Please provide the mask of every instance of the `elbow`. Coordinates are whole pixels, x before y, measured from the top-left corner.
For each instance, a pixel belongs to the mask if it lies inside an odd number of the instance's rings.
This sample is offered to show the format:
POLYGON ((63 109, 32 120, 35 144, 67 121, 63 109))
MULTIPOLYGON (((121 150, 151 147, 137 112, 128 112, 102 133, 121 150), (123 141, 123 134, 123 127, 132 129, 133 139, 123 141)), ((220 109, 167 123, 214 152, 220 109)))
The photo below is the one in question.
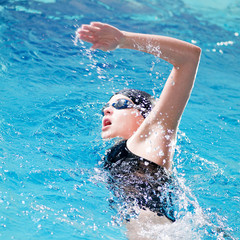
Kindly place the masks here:
POLYGON ((188 56, 186 53, 185 62, 184 60, 183 65, 187 65, 189 68, 189 65, 193 65, 197 66, 199 63, 201 55, 201 48, 197 46, 193 45, 191 45, 191 49, 189 49, 188 54, 189 52, 188 56))
POLYGON ((185 51, 182 55, 182 57, 178 63, 174 65, 175 67, 180 68, 184 66, 188 68, 192 66, 197 66, 199 63, 201 55, 201 48, 197 46, 191 44, 185 51))
POLYGON ((199 62, 201 55, 201 48, 197 46, 194 46, 193 49, 193 55, 194 59, 195 59, 199 62))

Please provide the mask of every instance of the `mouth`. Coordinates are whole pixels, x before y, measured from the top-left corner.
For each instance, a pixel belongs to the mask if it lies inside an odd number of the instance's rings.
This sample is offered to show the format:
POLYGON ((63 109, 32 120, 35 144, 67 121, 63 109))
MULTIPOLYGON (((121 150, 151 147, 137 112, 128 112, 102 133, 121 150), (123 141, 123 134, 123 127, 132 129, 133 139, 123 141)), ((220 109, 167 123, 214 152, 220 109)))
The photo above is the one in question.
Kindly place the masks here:
POLYGON ((110 120, 106 118, 103 120, 102 126, 102 130, 106 129, 106 128, 112 124, 110 120))

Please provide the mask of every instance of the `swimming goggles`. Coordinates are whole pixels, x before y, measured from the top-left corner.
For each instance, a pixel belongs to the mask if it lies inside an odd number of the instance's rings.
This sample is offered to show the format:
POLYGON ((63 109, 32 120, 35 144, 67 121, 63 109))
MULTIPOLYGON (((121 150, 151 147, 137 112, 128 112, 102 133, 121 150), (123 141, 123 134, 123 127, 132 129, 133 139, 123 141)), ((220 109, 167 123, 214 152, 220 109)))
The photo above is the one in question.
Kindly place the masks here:
MULTIPOLYGON (((110 105, 112 106, 116 109, 120 109, 135 108, 137 109, 138 108, 137 105, 134 104, 130 101, 126 99, 119 99, 115 102, 110 105)), ((109 108, 110 104, 108 103, 104 105, 104 108, 103 106, 101 113, 102 111, 102 115, 104 115, 104 111, 108 106, 109 108)))

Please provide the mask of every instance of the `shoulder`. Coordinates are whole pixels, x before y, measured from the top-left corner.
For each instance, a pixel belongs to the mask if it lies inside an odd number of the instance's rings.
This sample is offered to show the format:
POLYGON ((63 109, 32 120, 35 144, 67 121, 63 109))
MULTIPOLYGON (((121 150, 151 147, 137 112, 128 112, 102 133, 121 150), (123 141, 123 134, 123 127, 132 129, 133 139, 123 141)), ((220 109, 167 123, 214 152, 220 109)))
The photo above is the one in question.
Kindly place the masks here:
POLYGON ((176 144, 176 131, 165 130, 161 128, 161 130, 157 129, 154 129, 149 132, 151 133, 146 134, 137 132, 135 136, 133 135, 127 142, 127 146, 129 150, 133 153, 154 163, 160 166, 165 168, 169 171, 171 171, 172 162, 175 144, 176 144))

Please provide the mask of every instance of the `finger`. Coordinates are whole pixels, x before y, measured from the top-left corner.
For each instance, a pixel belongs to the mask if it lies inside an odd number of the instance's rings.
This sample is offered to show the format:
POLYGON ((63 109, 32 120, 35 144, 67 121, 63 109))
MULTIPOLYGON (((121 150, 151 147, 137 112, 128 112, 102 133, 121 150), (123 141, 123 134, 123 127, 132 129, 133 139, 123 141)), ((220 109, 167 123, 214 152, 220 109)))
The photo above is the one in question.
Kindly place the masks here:
POLYGON ((99 29, 99 28, 94 26, 86 25, 82 25, 82 28, 80 29, 90 31, 94 33, 100 30, 99 29))
POLYGON ((84 35, 88 36, 93 37, 95 34, 87 30, 79 29, 81 30, 77 31, 77 34, 80 35, 84 35))
POLYGON ((99 42, 95 43, 94 43, 91 48, 92 49, 99 49, 105 51, 104 49, 106 49, 106 45, 102 43, 97 43, 99 42))
POLYGON ((100 48, 101 45, 97 43, 93 44, 93 46, 91 48, 92 50, 100 48))
POLYGON ((79 39, 80 39, 84 41, 94 44, 95 42, 95 38, 92 37, 87 35, 79 34, 79 39))
POLYGON ((91 26, 99 28, 105 27, 103 26, 106 25, 100 22, 91 22, 91 26))
POLYGON ((106 44, 100 44, 97 43, 93 44, 94 45, 90 48, 93 49, 99 49, 103 51, 108 51, 109 49, 108 45, 106 44))

